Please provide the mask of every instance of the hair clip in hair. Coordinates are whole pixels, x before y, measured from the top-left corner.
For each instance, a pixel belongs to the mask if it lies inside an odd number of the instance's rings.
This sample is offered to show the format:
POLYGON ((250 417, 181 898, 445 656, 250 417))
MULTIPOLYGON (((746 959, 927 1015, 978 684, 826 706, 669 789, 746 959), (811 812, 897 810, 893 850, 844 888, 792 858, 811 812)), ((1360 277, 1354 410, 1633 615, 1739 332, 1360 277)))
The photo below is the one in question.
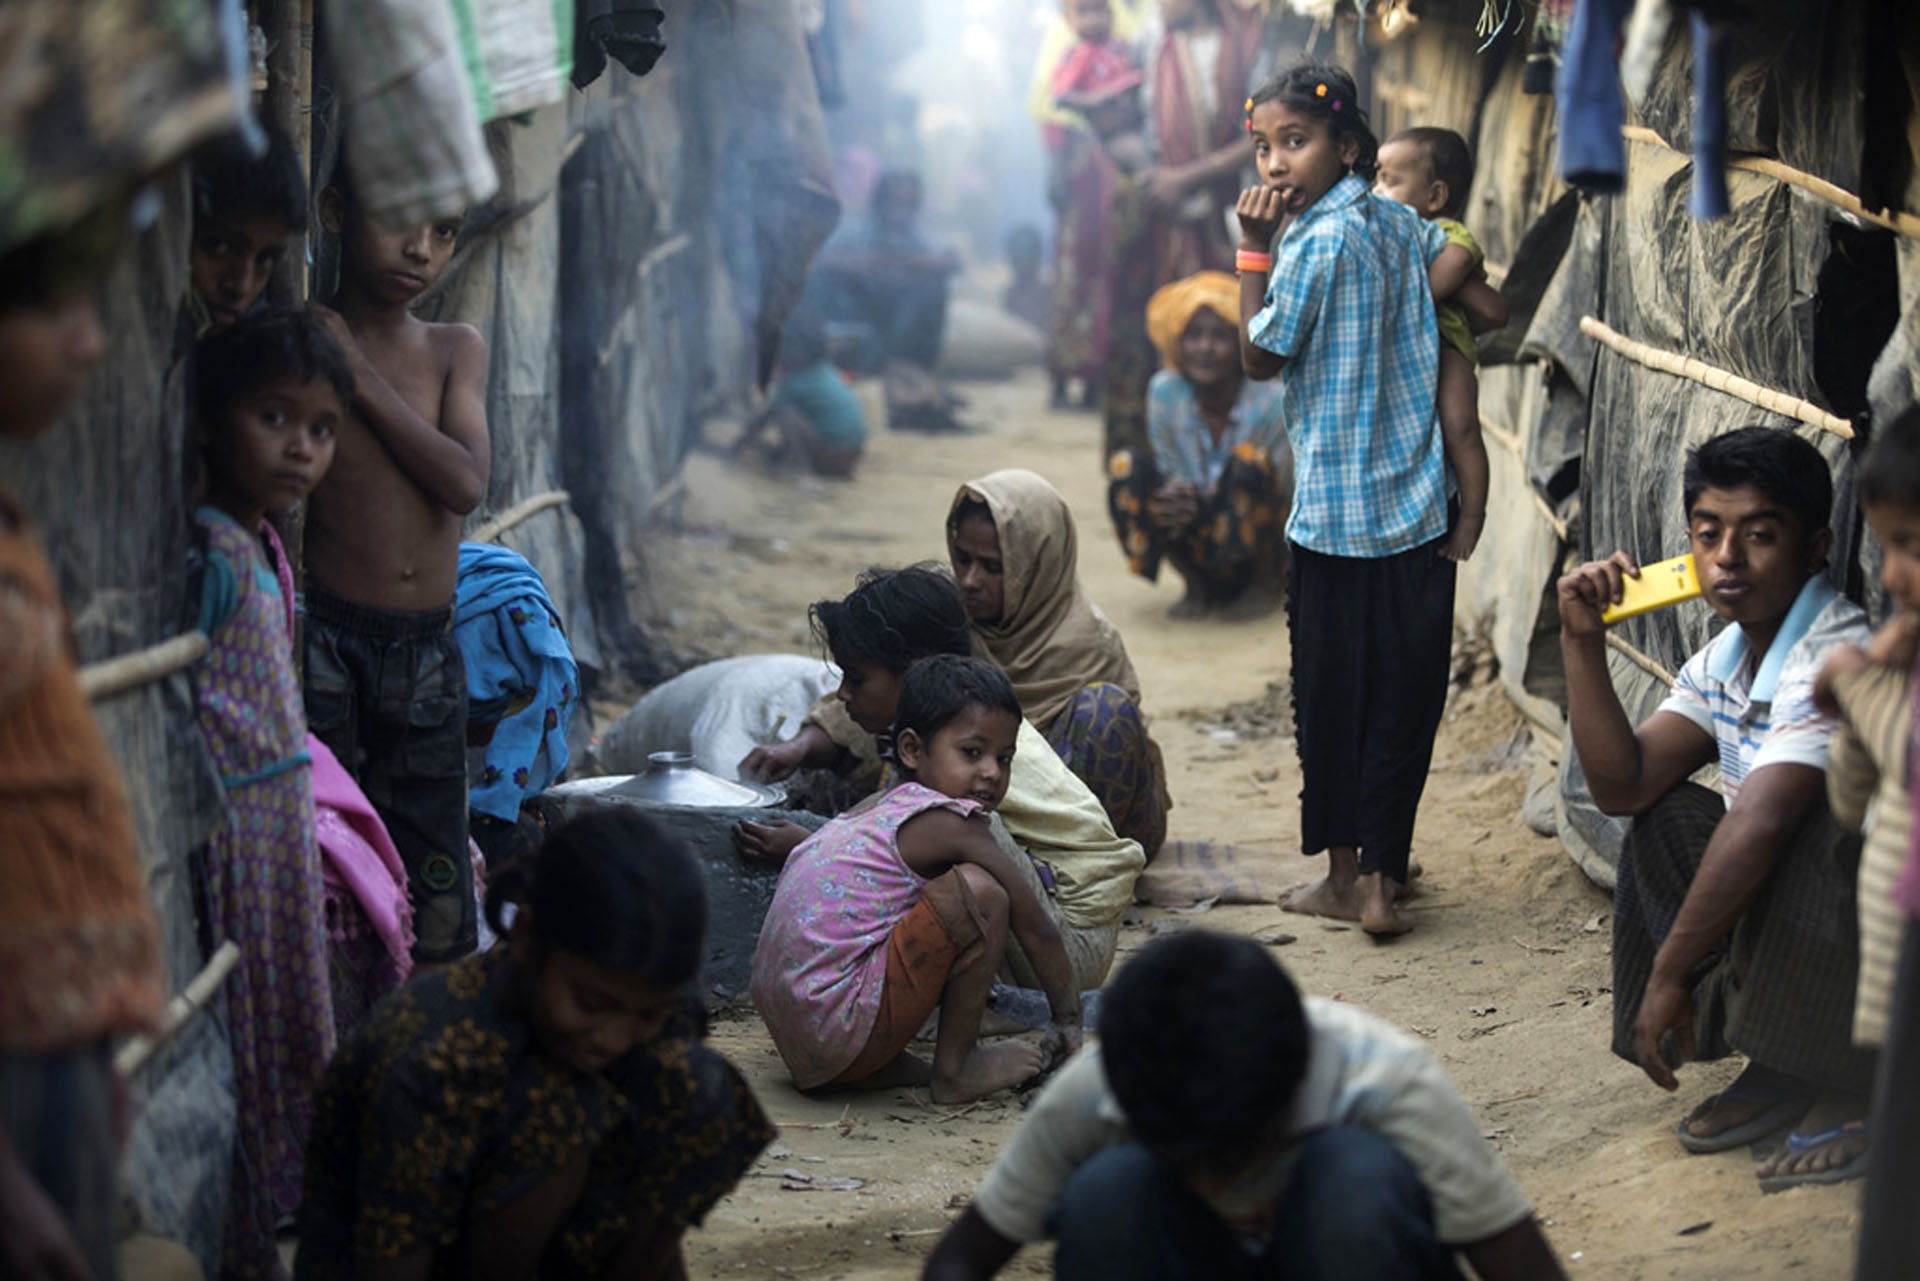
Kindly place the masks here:
POLYGON ((1342 101, 1337 99, 1332 101, 1330 109, 1337 114, 1342 108, 1342 101))
POLYGON ((1323 82, 1317 84, 1315 88, 1315 96, 1325 98, 1328 92, 1328 86, 1323 82))
POLYGON ((1250 115, 1255 106, 1254 99, 1250 96, 1245 100, 1244 107, 1245 112, 1250 115))

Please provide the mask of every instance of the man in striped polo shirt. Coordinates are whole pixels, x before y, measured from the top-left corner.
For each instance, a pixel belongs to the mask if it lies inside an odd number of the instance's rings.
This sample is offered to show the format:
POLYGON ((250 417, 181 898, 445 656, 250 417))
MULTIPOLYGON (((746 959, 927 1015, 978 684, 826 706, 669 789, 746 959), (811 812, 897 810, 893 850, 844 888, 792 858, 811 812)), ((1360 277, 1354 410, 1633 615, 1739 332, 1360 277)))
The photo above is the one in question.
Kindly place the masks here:
POLYGON ((1614 916, 1614 1052, 1639 1065, 1662 1089, 1675 1090, 1679 1063, 1743 1053, 1749 1064, 1732 1086, 1700 1102, 1677 1127, 1678 1140, 1692 1153, 1733 1150, 1794 1123, 1785 1147, 1757 1169, 1764 1189, 1856 1177, 1864 1170, 1864 1112, 1873 1059, 1852 1045, 1850 1024, 1858 954, 1855 891, 1858 839, 1845 836, 1826 810, 1824 777, 1835 723, 1813 706, 1813 682, 1827 654, 1840 643, 1865 644, 1869 626, 1861 609, 1836 593, 1827 576, 1833 484, 1821 454, 1789 430, 1752 426, 1714 438, 1688 454, 1683 485, 1691 549, 1706 601, 1728 624, 1688 661, 1660 709, 1635 729, 1608 678, 1602 612, 1639 568, 1626 551, 1580 566, 1558 582, 1571 738, 1599 809, 1634 820, 1620 857, 1614 916), (1720 767, 1720 795, 1687 780, 1709 763, 1720 767))

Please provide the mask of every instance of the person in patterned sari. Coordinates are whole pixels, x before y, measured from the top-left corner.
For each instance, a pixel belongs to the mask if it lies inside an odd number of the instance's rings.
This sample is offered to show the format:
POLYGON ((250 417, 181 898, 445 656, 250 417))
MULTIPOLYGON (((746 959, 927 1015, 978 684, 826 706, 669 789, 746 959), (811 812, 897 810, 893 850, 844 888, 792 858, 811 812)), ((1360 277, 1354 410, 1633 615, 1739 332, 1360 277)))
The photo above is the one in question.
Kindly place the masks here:
POLYGON ((1149 735, 1140 707, 1139 683, 1119 633, 1088 597, 1077 575, 1077 536, 1071 510, 1049 482, 1031 471, 1010 468, 966 483, 957 493, 946 524, 950 559, 968 611, 975 654, 992 659, 1009 674, 1026 717, 1102 804, 1119 835, 1138 842, 1150 860, 1165 841, 1170 800, 1161 752, 1149 735))
POLYGON ((503 943, 417 979, 391 995, 343 1046, 325 1074, 315 1110, 295 1275, 301 1281, 443 1278, 682 1278, 681 1238, 732 1188, 775 1134, 737 1069, 703 1042, 703 1020, 693 989, 705 952, 707 909, 702 870, 686 847, 633 810, 607 810, 554 828, 539 851, 494 877, 486 912, 503 943))
POLYGON ((1109 459, 1109 509, 1133 572, 1155 582, 1163 560, 1172 562, 1186 580, 1186 596, 1172 608, 1175 617, 1194 617, 1214 610, 1249 617, 1271 610, 1278 602, 1287 563, 1285 529, 1293 488, 1293 457, 1282 418, 1278 385, 1246 380, 1238 358, 1238 283, 1227 273, 1204 272, 1156 291, 1147 308, 1147 328, 1166 365, 1149 383, 1146 453, 1122 449, 1109 459))

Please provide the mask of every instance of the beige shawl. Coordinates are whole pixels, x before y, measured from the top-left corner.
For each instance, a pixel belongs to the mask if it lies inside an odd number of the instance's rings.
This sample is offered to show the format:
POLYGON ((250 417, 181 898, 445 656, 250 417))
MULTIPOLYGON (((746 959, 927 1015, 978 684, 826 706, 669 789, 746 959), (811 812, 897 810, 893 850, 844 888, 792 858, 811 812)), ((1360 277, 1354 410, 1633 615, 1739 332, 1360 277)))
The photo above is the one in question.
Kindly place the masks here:
POLYGON ((1065 708, 1076 690, 1103 681, 1120 685, 1138 703, 1140 688, 1119 632, 1088 597, 1077 576, 1077 538, 1073 517, 1063 497, 1042 477, 1028 470, 1010 469, 996 472, 960 487, 949 515, 949 526, 961 502, 972 497, 988 505, 997 531, 1004 573, 1002 616, 995 624, 972 623, 974 650, 1004 668, 1029 721, 1044 732, 1065 708))

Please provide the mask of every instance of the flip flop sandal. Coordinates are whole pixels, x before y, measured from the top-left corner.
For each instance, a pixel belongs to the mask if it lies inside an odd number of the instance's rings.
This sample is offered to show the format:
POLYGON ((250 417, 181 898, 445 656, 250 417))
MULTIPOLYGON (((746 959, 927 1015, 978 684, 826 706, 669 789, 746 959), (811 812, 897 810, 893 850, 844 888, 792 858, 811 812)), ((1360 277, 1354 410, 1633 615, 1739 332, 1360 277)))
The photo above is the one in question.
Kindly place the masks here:
MULTIPOLYGON (((1764 1177, 1758 1180, 1762 1193, 1772 1193, 1795 1187, 1834 1184, 1859 1178, 1866 1174, 1870 1149, 1863 1149, 1846 1164, 1826 1170, 1764 1177)), ((1866 1135, 1868 1127, 1864 1121, 1852 1121, 1817 1134, 1804 1136, 1796 1130, 1788 1134, 1785 1146, 1787 1154, 1798 1155, 1844 1138, 1866 1135)))
POLYGON ((1811 1099, 1799 1094, 1781 1094, 1777 1091, 1753 1087, 1741 1087, 1737 1085, 1707 1098, 1676 1125, 1675 1132, 1679 1142, 1691 1154, 1709 1154, 1732 1150, 1759 1140, 1796 1121, 1811 1107, 1811 1099), (1761 1102, 1775 1099, 1748 1121, 1710 1135, 1700 1136, 1689 1132, 1688 1123, 1710 1112, 1724 1100, 1761 1102))

